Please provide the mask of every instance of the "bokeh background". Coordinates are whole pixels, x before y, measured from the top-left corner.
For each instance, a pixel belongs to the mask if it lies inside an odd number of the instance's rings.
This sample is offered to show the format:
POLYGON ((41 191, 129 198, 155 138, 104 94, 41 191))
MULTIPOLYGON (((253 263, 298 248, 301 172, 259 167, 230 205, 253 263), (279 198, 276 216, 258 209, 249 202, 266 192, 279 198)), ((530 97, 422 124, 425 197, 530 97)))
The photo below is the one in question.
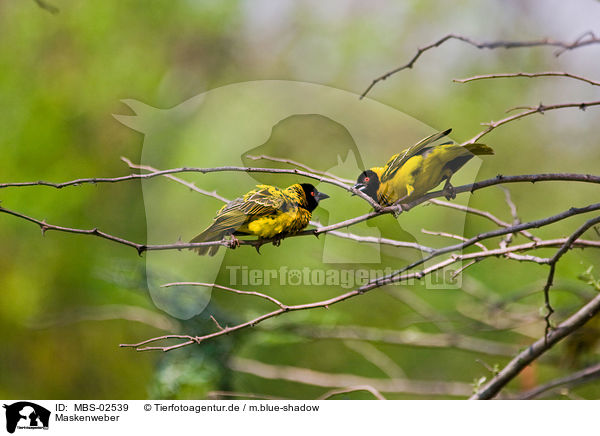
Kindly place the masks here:
MULTIPOLYGON (((457 382, 467 390, 511 357, 456 348, 391 344, 387 341, 331 338, 349 327, 363 327, 352 334, 393 330, 417 339, 421 333, 470 336, 520 348, 543 334, 541 290, 548 270, 542 266, 492 258, 467 269, 460 289, 431 291, 420 285, 382 289, 322 311, 295 313, 244 332, 170 353, 137 353, 117 346, 171 332, 201 334, 214 329, 210 313, 225 324, 248 319, 268 307, 254 299, 214 292, 207 311, 189 320, 176 319, 157 309, 148 294, 146 263, 134 250, 91 237, 48 232, 44 237, 34 225, 3 214, 0 218, 0 335, 3 344, 0 362, 0 396, 4 398, 93 399, 186 398, 216 398, 215 391, 231 391, 286 398, 316 398, 332 388, 315 381, 320 373, 350 375, 380 380, 405 379, 417 383, 411 388, 385 394, 389 398, 460 398, 469 394, 419 392, 415 387, 457 382), (284 380, 291 367, 313 370, 303 383, 284 380)), ((135 99, 165 110, 212 88, 252 80, 277 79, 312 82, 360 94, 374 77, 408 61, 417 49, 452 31, 482 41, 552 38, 571 41, 587 31, 600 32, 600 3, 593 1, 466 1, 447 3, 427 1, 392 2, 330 1, 123 1, 83 2, 52 0, 60 12, 52 14, 31 1, 0 1, 0 182, 47 180, 64 181, 81 177, 129 175, 120 155, 140 161, 144 136, 118 122, 111 114, 131 114, 121 99, 135 99)), ((368 95, 438 130, 452 126, 454 140, 466 140, 482 129, 480 123, 501 118, 510 106, 599 100, 600 88, 563 78, 503 79, 465 84, 452 83, 452 79, 493 72, 568 71, 598 80, 599 46, 588 46, 554 57, 552 48, 480 50, 453 40, 423 55, 412 70, 404 71, 377 85, 368 95)), ((567 109, 533 116, 496 130, 485 138, 497 155, 483 161, 478 177, 549 172, 597 173, 600 154, 598 135, 600 112, 592 107, 585 111, 567 109)), ((141 184, 137 181, 112 185, 89 185, 59 190, 43 187, 1 189, 1 205, 52 223, 79 228, 98 228, 134 241, 145 241, 147 230, 141 184)), ((597 361, 599 329, 593 324, 570 341, 560 345, 510 384, 508 392, 517 393, 597 361)), ((598 187, 553 182, 509 187, 523 222, 598 201, 598 187)), ((598 251, 573 249, 560 263, 552 293, 559 321, 598 291, 580 276, 600 262, 598 251)), ((255 267, 268 268, 274 254, 282 262, 295 262, 295 253, 314 242, 284 243, 280 248, 266 247, 272 256, 238 250, 231 262, 250 256, 255 267)), ((485 190, 470 198, 471 205, 512 220, 501 190, 485 190)), ((340 289, 266 289, 289 302, 304 302, 339 293, 340 289)), ((586 217, 577 217, 538 231, 541 237, 562 237, 573 231, 586 217)), ((553 398, 600 398, 600 384, 594 383, 556 394, 553 398)), ((491 228, 489 222, 469 216, 464 230, 468 236, 491 228)), ((453 214, 429 206, 432 222, 440 231, 453 214)), ((400 149, 419 137, 416 130, 409 138, 396 138, 400 149)), ((367 165, 381 163, 387 156, 362 156, 367 165)), ((372 398, 369 393, 355 392, 342 398, 372 398)), ((207 217, 220 205, 207 202, 207 217)), ((388 215, 386 224, 393 230, 397 224, 388 215)), ((236 186, 228 186, 227 196, 235 195, 236 186)), ((395 257, 410 259, 403 251, 395 257)))

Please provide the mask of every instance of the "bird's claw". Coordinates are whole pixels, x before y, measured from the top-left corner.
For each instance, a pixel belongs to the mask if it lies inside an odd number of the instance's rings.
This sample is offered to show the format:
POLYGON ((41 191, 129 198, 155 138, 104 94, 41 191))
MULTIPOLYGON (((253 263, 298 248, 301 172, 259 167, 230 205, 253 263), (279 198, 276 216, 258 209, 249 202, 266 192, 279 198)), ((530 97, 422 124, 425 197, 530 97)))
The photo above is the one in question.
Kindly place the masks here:
POLYGON ((394 217, 394 218, 398 218, 398 217, 404 210, 404 206, 401 204, 397 204, 392 213, 394 217))
POLYGON ((455 189, 449 182, 444 186, 443 193, 445 197, 448 201, 452 200, 456 198, 456 194, 455 189))
POLYGON ((399 203, 395 205, 391 212, 394 217, 395 218, 396 218, 402 213, 409 210, 409 208, 407 204, 401 203, 399 203))
POLYGON ((240 246, 240 241, 232 234, 231 236, 230 234, 230 238, 228 242, 228 246, 230 249, 234 249, 240 246))
POLYGON ((274 246, 279 247, 281 243, 281 241, 285 238, 285 234, 279 234, 275 236, 274 235, 272 242, 272 243, 274 246))

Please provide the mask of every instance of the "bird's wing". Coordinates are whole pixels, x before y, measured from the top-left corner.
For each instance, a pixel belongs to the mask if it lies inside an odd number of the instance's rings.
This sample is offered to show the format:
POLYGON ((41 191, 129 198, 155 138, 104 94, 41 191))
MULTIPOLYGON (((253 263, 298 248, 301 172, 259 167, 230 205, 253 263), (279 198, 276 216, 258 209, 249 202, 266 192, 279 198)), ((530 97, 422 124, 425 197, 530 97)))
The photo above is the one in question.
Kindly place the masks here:
POLYGON ((258 185, 256 189, 249 192, 243 196, 230 202, 220 210, 216 217, 213 226, 221 230, 231 230, 235 231, 245 223, 255 218, 271 215, 280 214, 285 204, 285 197, 281 189, 267 185, 258 185))
POLYGON ((392 179, 398 170, 407 160, 423 151, 428 145, 451 133, 451 129, 447 129, 447 130, 430 135, 402 152, 393 156, 387 163, 380 179, 381 183, 385 182, 392 179))

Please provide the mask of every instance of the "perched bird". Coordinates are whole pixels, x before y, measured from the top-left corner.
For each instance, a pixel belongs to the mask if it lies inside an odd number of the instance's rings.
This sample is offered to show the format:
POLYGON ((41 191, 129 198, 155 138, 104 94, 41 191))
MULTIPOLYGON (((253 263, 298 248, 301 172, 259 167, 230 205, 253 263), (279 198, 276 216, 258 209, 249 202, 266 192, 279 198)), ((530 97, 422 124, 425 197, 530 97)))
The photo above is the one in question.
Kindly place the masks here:
POLYGON ((449 134, 452 129, 448 129, 425 138, 411 147, 391 157, 384 167, 374 167, 364 171, 360 174, 354 187, 372 198, 382 206, 387 206, 397 203, 404 203, 418 198, 446 180, 444 190, 448 200, 455 197, 454 190, 450 182, 451 176, 475 155, 489 155, 494 154, 492 147, 482 144, 468 144, 463 146, 449 142, 433 145, 434 142, 449 134))
MULTIPOLYGON (((313 211, 323 199, 330 198, 327 194, 318 191, 312 184, 294 184, 284 189, 268 185, 257 185, 256 189, 250 191, 241 197, 230 202, 219 210, 211 225, 200 234, 189 242, 195 243, 221 240, 227 235, 231 236, 234 243, 238 242, 234 235, 255 235, 261 238, 276 238, 299 232, 308 225, 313 211)), ((218 245, 202 246, 193 248, 198 254, 214 256, 218 250, 218 245)))

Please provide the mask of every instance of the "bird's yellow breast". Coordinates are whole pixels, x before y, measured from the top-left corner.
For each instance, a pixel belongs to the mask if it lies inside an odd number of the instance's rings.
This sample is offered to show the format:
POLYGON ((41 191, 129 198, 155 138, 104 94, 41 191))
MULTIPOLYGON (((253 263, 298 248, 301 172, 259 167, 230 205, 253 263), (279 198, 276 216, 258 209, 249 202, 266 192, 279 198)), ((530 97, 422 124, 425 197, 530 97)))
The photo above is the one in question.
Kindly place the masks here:
POLYGON ((274 215, 257 218, 242 226, 239 231, 252 234, 264 238, 271 238, 281 233, 287 233, 291 234, 296 233, 306 227, 309 223, 312 214, 303 208, 297 208, 290 211, 274 215))

